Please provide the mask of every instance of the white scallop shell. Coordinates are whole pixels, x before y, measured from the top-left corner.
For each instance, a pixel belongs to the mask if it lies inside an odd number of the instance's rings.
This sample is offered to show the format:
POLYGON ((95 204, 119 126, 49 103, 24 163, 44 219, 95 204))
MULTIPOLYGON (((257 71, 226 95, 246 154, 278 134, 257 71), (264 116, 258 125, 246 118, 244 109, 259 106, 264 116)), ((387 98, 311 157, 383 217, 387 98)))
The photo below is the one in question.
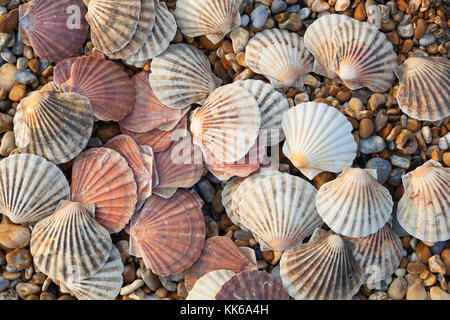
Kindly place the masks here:
POLYGON ((272 29, 268 29, 257 33, 250 40, 247 45, 245 60, 247 65, 252 71, 263 75, 270 80, 273 86, 277 88, 282 87, 303 87, 303 82, 302 77, 312 71, 313 61, 312 55, 307 51, 302 38, 295 33, 290 32, 286 30, 272 29))
POLYGON ((398 204, 397 211, 397 218, 401 226, 411 235, 423 241, 430 242, 447 241, 450 237, 450 168, 444 167, 438 162, 430 159, 426 163, 412 171, 402 177, 404 189, 404 193, 398 204))
POLYGON ((375 233, 384 226, 391 216, 393 205, 393 201, 388 189, 382 186, 376 179, 377 175, 375 169, 345 168, 341 174, 334 180, 326 183, 322 185, 317 195, 316 207, 319 214, 327 225, 335 232, 350 237, 356 238, 365 237, 375 233))
POLYGON ((209 272, 197 280, 188 295, 186 300, 215 300, 215 296, 220 290, 225 282, 232 278, 236 273, 230 270, 221 269, 209 272))
POLYGON ((341 171, 346 167, 350 167, 356 156, 357 145, 352 134, 352 126, 345 116, 336 109, 323 103, 308 102, 297 105, 284 114, 282 125, 286 140, 283 146, 283 152, 300 171, 306 176, 311 179, 321 172, 326 171, 337 173, 341 171))
POLYGON ((57 166, 41 157, 30 154, 18 154, 12 155, 0 161, 0 207, 1 213, 5 215, 14 223, 19 224, 36 222, 54 213, 61 200, 69 200, 70 188, 66 178, 62 172, 57 166))

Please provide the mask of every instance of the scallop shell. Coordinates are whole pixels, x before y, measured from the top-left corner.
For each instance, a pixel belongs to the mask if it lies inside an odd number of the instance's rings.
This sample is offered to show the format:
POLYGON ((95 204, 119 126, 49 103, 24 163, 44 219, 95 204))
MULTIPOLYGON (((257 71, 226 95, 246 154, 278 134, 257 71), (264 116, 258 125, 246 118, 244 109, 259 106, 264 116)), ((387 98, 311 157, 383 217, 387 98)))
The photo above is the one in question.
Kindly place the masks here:
POLYGON ((108 258, 111 250, 112 242, 108 231, 101 226, 94 218, 95 205, 67 201, 63 200, 60 206, 54 214, 38 222, 33 229, 31 237, 30 250, 36 265, 40 271, 46 274, 51 278, 64 282, 64 283, 82 280, 92 276, 104 265, 108 258))
POLYGON ((291 296, 298 300, 350 300, 358 291, 363 282, 363 273, 361 268, 355 258, 353 253, 354 245, 350 240, 344 239, 339 236, 320 229, 317 229, 314 235, 308 243, 299 245, 285 252, 282 256, 280 263, 280 275, 284 286, 288 291, 291 296))
POLYGON ((86 8, 80 0, 33 0, 20 18, 20 30, 26 34, 24 38, 28 41, 38 56, 47 61, 52 62, 56 62, 70 57, 77 53, 82 47, 88 35, 88 24, 84 17, 86 13, 86 8))
POLYGON ((41 157, 30 154, 19 154, 12 155, 0 161, 0 207, 1 213, 7 216, 13 223, 18 224, 30 223, 38 221, 54 213, 60 201, 69 199, 69 185, 63 173, 57 166, 41 157))
POLYGON ((149 73, 144 71, 132 77, 136 92, 136 103, 130 114, 119 123, 121 127, 134 132, 141 133, 147 132, 160 126, 173 121, 180 121, 183 115, 181 110, 178 110, 167 107, 158 100, 150 86, 148 78, 149 73))
POLYGON ((88 98, 92 105, 93 111, 96 118, 105 121, 118 121, 123 119, 132 110, 136 100, 136 91, 133 83, 126 73, 114 62, 94 57, 89 57, 85 56, 79 58, 73 63, 71 71, 70 88, 70 92, 76 92, 88 98))
POLYGON ((239 177, 235 177, 228 182, 222 190, 221 194, 222 200, 222 204, 224 207, 226 211, 227 215, 233 223, 233 224, 237 224, 238 222, 234 216, 233 211, 235 210, 232 203, 234 193, 238 188, 241 183, 246 179, 239 177))
POLYGON ((133 173, 126 160, 116 151, 106 148, 94 148, 80 154, 73 163, 72 172, 71 197, 72 201, 95 204, 96 210, 95 219, 105 228, 112 233, 116 233, 123 229, 130 219, 134 211, 137 198, 137 188, 133 173))
POLYGON ((450 237, 450 168, 444 167, 438 162, 430 159, 426 163, 412 171, 402 177, 404 189, 404 193, 398 204, 397 213, 397 219, 401 226, 411 235, 423 241, 430 242, 447 241, 450 237))
POLYGON ((241 24, 239 9, 243 0, 199 0, 195 1, 185 0, 178 0, 176 6, 175 14, 177 23, 181 31, 189 37, 195 37, 205 35, 212 43, 216 44, 222 39, 233 29, 237 27, 241 24))
POLYGON ((130 235, 137 245, 145 263, 146 267, 151 269, 156 275, 168 275, 183 271, 191 266, 199 257, 204 246, 205 234, 205 225, 203 215, 196 201, 188 191, 178 190, 174 196, 167 200, 153 194, 146 202, 138 218, 132 225, 130 231, 130 235))
POLYGON ((235 275, 230 279, 224 283, 222 287, 215 297, 216 300, 289 300, 289 294, 278 279, 269 273, 262 271, 245 271, 235 275))
POLYGON ((247 259, 230 239, 222 236, 216 236, 207 239, 200 257, 190 268, 185 270, 185 285, 187 290, 190 291, 197 280, 211 271, 223 269, 232 271, 236 273, 246 271, 257 270, 257 267, 254 265, 247 259))
POLYGON ((377 180, 376 170, 372 169, 349 168, 345 168, 342 173, 334 180, 326 183, 322 185, 317 195, 316 207, 319 214, 327 225, 335 232, 350 237, 356 238, 365 237, 375 233, 384 226, 391 216, 393 205, 393 201, 388 189, 382 186, 377 180))
POLYGON ((62 85, 67 82, 70 78, 71 74, 71 70, 73 63, 78 59, 76 58, 68 58, 58 63, 54 69, 53 74, 53 81, 59 90, 62 90, 62 85))
POLYGON ((258 104, 261 115, 261 128, 267 130, 267 145, 270 146, 276 145, 284 139, 284 135, 281 129, 282 118, 285 112, 289 110, 289 105, 287 99, 280 93, 274 89, 272 85, 267 84, 260 80, 242 80, 235 82, 235 84, 249 91, 250 94, 254 96, 258 104))
POLYGON ((356 156, 357 145, 352 134, 352 126, 345 116, 336 109, 323 103, 307 102, 298 105, 286 112, 283 118, 282 127, 286 136, 286 140, 283 147, 283 152, 296 167, 310 180, 315 176, 321 172, 326 171, 337 173, 341 171, 345 168, 351 166, 356 156))
POLYGON ((386 38, 385 34, 378 30, 375 26, 371 25, 366 22, 361 22, 355 19, 352 19, 343 23, 336 25, 331 36, 335 50, 335 64, 333 68, 347 87, 353 90, 366 87, 375 92, 384 92, 390 88, 394 79, 394 70, 397 66, 397 56, 393 49, 392 43, 386 38))
POLYGON ((113 245, 108 259, 104 265, 92 276, 80 281, 70 283, 70 282, 65 283, 72 293, 80 300, 114 300, 119 294, 123 281, 122 273, 124 269, 119 250, 113 245))
POLYGON ((247 65, 252 71, 263 75, 270 80, 273 86, 277 88, 282 87, 303 87, 303 82, 302 77, 312 71, 313 62, 313 58, 310 53, 306 50, 303 39, 295 33, 290 32, 286 30, 272 29, 268 29, 257 33, 250 40, 246 48, 245 60, 247 65))
POLYGON ((203 173, 203 165, 201 152, 200 148, 192 144, 190 137, 189 137, 179 142, 173 142, 169 148, 164 151, 155 154, 155 161, 158 174, 159 182, 156 188, 189 188, 199 181, 203 173))
POLYGON ((215 297, 222 287, 222 285, 234 276, 235 272, 228 270, 215 270, 207 273, 197 280, 185 300, 215 300, 215 297))
POLYGON ((155 194, 163 198, 164 199, 169 199, 175 194, 178 189, 179 188, 159 188, 155 187, 154 191, 153 189, 153 194, 155 194))
POLYGON ((141 0, 122 0, 119 7, 116 0, 90 0, 88 6, 88 10, 86 18, 90 26, 90 33, 92 41, 95 47, 107 55, 118 51, 124 48, 132 40, 133 36, 137 30, 141 8, 141 0))
POLYGON ((142 158, 138 144, 130 137, 126 135, 119 135, 109 140, 104 146, 105 147, 116 151, 123 157, 127 160, 129 166, 133 171, 138 190, 137 190, 139 197, 147 185, 152 183, 152 173, 148 171, 142 158))
POLYGON ((112 53, 107 54, 109 58, 114 59, 128 58, 130 56, 138 52, 145 43, 149 35, 152 31, 154 26, 156 15, 156 8, 155 2, 159 2, 159 0, 142 0, 141 3, 141 7, 139 15, 139 18, 136 30, 133 35, 130 42, 127 43, 126 46, 119 50, 112 53))
POLYGON ((285 173, 283 174, 264 176, 260 175, 245 186, 243 190, 244 196, 239 204, 239 222, 252 232, 254 236, 261 240, 271 248, 277 251, 282 251, 287 250, 307 237, 311 235, 316 228, 320 227, 323 223, 315 208, 315 198, 317 191, 311 184, 300 178, 285 173))
POLYGON ((206 149, 213 154, 217 160, 225 162, 233 162, 243 158, 254 144, 258 136, 261 118, 257 102, 249 92, 233 84, 223 86, 215 90, 207 99, 202 106, 196 110, 192 117, 190 128, 193 136, 193 142, 203 150, 206 149))
POLYGON ((153 187, 159 183, 159 179, 157 173, 154 154, 152 148, 143 144, 142 146, 139 146, 140 152, 144 163, 146 167, 148 172, 152 173, 152 183, 147 185, 143 192, 141 194, 138 199, 138 203, 136 205, 136 209, 140 209, 147 198, 151 196, 153 187))
POLYGON ((340 14, 330 14, 328 15, 324 15, 314 21, 306 30, 304 37, 304 42, 306 47, 312 54, 315 58, 313 69, 314 72, 331 79, 336 79, 338 76, 333 69, 335 58, 335 52, 331 36, 336 26, 352 19, 347 16, 340 14))
POLYGON ((134 65, 153 58, 159 55, 166 50, 170 43, 175 37, 177 29, 177 25, 174 17, 167 8, 166 4, 155 0, 156 18, 152 31, 143 46, 139 50, 139 51, 124 60, 129 64, 134 65))
POLYGON ((442 57, 426 57, 412 54, 413 55, 404 61, 405 62, 394 70, 399 80, 399 86, 397 94, 397 99, 400 109, 409 116, 418 120, 437 121, 442 120, 450 115, 450 59, 442 57))
POLYGON ((66 162, 72 159, 80 153, 85 147, 91 135, 93 123, 93 114, 91 105, 88 99, 77 94, 71 93, 65 93, 36 91, 27 97, 21 100, 14 118, 14 124, 15 142, 20 152, 25 153, 32 153, 43 157, 57 164, 66 162))
POLYGON ((163 53, 152 60, 151 67, 151 73, 149 77, 150 84, 155 94, 162 103, 173 109, 183 109, 195 103, 202 103, 212 91, 221 85, 222 81, 213 74, 211 70, 211 65, 207 57, 198 49, 192 46, 184 44, 171 44, 163 53))
POLYGON ((392 230, 388 222, 386 225, 375 233, 367 237, 352 239, 358 248, 358 253, 355 257, 359 263, 364 273, 364 282, 367 284, 372 284, 380 282, 391 276, 399 265, 403 254, 403 247, 400 239, 392 230))

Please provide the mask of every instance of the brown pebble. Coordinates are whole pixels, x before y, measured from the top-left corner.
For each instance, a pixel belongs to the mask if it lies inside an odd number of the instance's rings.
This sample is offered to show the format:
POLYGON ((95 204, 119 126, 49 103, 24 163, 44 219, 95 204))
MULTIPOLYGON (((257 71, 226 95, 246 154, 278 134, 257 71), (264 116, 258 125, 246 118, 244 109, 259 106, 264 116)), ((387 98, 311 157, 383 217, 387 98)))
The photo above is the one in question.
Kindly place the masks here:
POLYGON ((17 29, 18 23, 19 14, 18 9, 15 9, 4 15, 0 16, 0 33, 10 33, 17 29))
POLYGON ((426 268, 425 264, 420 261, 413 261, 408 264, 407 269, 408 273, 415 274, 421 274, 424 270, 425 272, 426 268))
POLYGON ((26 227, 21 225, 7 224, 0 224, 0 244, 8 248, 12 249, 19 248, 23 248, 29 244, 30 238, 30 230, 26 227))
POLYGON ((361 1, 357 6, 355 9, 354 14, 354 18, 360 21, 364 21, 368 18, 367 17, 365 6, 365 2, 363 1, 361 1))
POLYGON ((374 125, 373 121, 369 118, 363 118, 360 122, 359 129, 359 133, 361 138, 366 139, 370 137, 374 132, 374 125))
POLYGON ((7 253, 6 257, 7 263, 19 269, 24 269, 31 265, 32 261, 32 257, 30 251, 26 249, 17 248, 7 253))
POLYGON ((428 246, 427 246, 422 242, 420 241, 416 246, 415 250, 418 258, 422 263, 427 264, 428 262, 428 260, 431 256, 431 252, 428 246))
POLYGON ((31 70, 33 73, 38 74, 40 69, 40 63, 38 59, 33 59, 28 62, 28 66, 31 70))
POLYGON ((413 285, 408 288, 406 295, 406 299, 409 300, 426 300, 428 299, 428 295, 426 290, 422 283, 417 281, 413 285))
POLYGON ((120 127, 117 125, 119 124, 108 124, 101 126, 97 131, 97 135, 102 141, 104 143, 113 137, 118 135, 121 134, 120 127))
POLYGON ((418 19, 416 23, 416 26, 414 36, 417 39, 419 39, 423 37, 426 31, 427 27, 427 23, 425 19, 418 19))
POLYGON ((324 171, 320 173, 313 178, 312 183, 314 185, 316 189, 320 189, 320 188, 322 185, 335 179, 335 174, 331 172, 324 171))
POLYGON ((15 83, 11 90, 9 94, 9 99, 13 101, 19 101, 25 97, 26 93, 26 85, 24 84, 19 83, 15 83))
POLYGON ((212 43, 205 35, 203 35, 199 37, 199 40, 202 47, 208 50, 215 50, 219 48, 221 46, 225 39, 220 40, 217 44, 212 43))

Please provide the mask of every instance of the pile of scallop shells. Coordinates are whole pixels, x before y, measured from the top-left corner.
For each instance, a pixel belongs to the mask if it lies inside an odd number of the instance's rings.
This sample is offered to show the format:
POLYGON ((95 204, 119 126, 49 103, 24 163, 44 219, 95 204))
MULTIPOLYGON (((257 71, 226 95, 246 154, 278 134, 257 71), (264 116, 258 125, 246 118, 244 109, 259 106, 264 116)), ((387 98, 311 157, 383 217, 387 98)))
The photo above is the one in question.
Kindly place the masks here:
POLYGON ((142 296, 155 299, 149 278, 181 280, 171 298, 192 300, 353 299, 364 286, 376 285, 393 275, 406 253, 400 237, 411 236, 429 245, 450 240, 450 167, 442 155, 450 143, 450 62, 447 54, 430 54, 418 47, 403 53, 382 30, 394 14, 388 5, 362 1, 285 1, 311 10, 294 32, 275 19, 258 28, 241 26, 254 7, 269 7, 276 1, 218 0, 33 0, 18 2, 17 40, 32 48, 36 57, 53 65, 53 75, 44 79, 15 104, 12 128, 15 146, 0 162, 0 211, 4 224, 24 225, 32 232, 29 246, 35 272, 41 272, 59 287, 59 293, 82 299, 123 299, 131 293, 129 286, 143 287, 142 296), (443 129, 434 134, 442 145, 438 156, 420 148, 416 136, 401 137, 406 126, 400 126, 394 144, 372 153, 362 152, 358 128, 360 119, 375 117, 375 110, 355 110, 349 107, 350 96, 365 101, 375 94, 394 96, 390 115, 443 129), (381 181, 378 169, 366 166, 369 159, 389 158, 394 151, 420 160, 399 174, 397 186, 381 181), (350 95, 344 102, 319 88, 323 81, 350 95), (130 262, 140 266, 137 279, 128 284, 124 279, 130 262), (354 13, 365 2, 366 19, 356 19, 354 13), (250 235, 243 241, 236 234, 250 235))

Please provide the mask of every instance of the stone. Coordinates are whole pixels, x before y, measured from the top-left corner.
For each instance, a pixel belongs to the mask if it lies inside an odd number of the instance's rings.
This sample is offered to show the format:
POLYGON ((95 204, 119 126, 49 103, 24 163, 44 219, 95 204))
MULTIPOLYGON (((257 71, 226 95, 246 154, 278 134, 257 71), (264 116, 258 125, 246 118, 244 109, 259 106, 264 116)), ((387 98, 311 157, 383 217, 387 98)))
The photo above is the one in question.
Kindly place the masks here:
POLYGON ((337 0, 334 7, 337 12, 341 12, 346 11, 350 4, 350 0, 337 0))
POLYGON ((330 6, 327 2, 319 0, 315 0, 311 7, 312 11, 317 13, 321 13, 327 11, 330 7, 330 6))
POLYGON ((405 25, 398 25, 397 28, 397 32, 399 36, 403 39, 405 39, 409 38, 413 36, 415 31, 413 25, 410 23, 409 23, 405 25))
POLYGON ((5 133, 2 138, 0 148, 0 155, 4 156, 5 157, 9 156, 10 153, 15 149, 16 149, 15 140, 15 136, 13 131, 9 131, 5 133))
POLYGON ((274 15, 279 13, 285 11, 287 7, 287 3, 285 1, 281 0, 274 0, 271 5, 271 11, 274 15))
POLYGON ((23 248, 27 246, 30 240, 30 231, 27 227, 19 225, 9 224, 0 224, 0 244, 8 248, 12 249, 19 248, 23 248))
POLYGON ((238 240, 247 241, 248 241, 252 238, 252 234, 248 231, 240 230, 236 230, 234 233, 234 238, 238 240))
POLYGON ((443 154, 443 160, 444 164, 448 167, 450 167, 450 152, 447 152, 443 154))
POLYGON ((16 83, 12 88, 9 94, 9 99, 13 101, 18 102, 25 97, 27 92, 26 89, 26 84, 16 83))
POLYGON ((28 296, 30 295, 34 295, 40 292, 40 287, 31 283, 20 283, 15 287, 16 291, 20 297, 20 298, 24 299, 28 296))
POLYGON ((0 54, 0 57, 5 61, 9 63, 15 64, 17 60, 16 56, 8 49, 4 49, 0 54))
POLYGON ((29 69, 27 69, 25 70, 17 71, 14 76, 13 79, 16 83, 27 84, 31 84, 37 80, 37 78, 35 74, 29 69))
POLYGON ((17 293, 14 289, 9 289, 3 292, 0 292, 0 301, 3 300, 19 300, 19 297, 17 293))
POLYGON ((423 285, 426 287, 428 287, 434 285, 436 282, 436 275, 432 274, 431 274, 423 281, 423 285))
POLYGON ((388 294, 385 292, 379 291, 374 293, 369 296, 368 300, 388 300, 388 294))
POLYGON ((157 275, 153 274, 153 273, 150 269, 142 268, 141 266, 141 276, 145 283, 147 287, 151 289, 153 291, 155 291, 162 286, 159 279, 157 275))
POLYGON ((360 122, 359 129, 359 133, 361 138, 366 139, 370 137, 374 132, 374 125, 373 121, 369 118, 363 118, 360 122))
POLYGON ((247 15, 242 15, 241 18, 241 25, 239 26, 243 27, 247 27, 250 22, 250 17, 247 15))
POLYGON ((233 49, 234 53, 238 53, 244 51, 246 46, 249 39, 249 33, 248 31, 240 27, 235 29, 230 33, 230 37, 232 41, 233 49))
POLYGON ((434 255, 428 259, 429 269, 431 272, 436 273, 445 274, 446 272, 446 267, 440 256, 441 255, 434 255))
POLYGON ((439 241, 435 243, 430 247, 431 255, 434 255, 441 254, 446 247, 446 241, 439 241))
POLYGON ((410 131, 406 129, 403 129, 400 133, 395 139, 395 144, 397 148, 405 154, 412 154, 416 151, 418 147, 418 143, 416 138, 414 134, 410 131))
POLYGON ((406 274, 406 269, 404 268, 397 268, 394 273, 396 276, 400 278, 400 277, 404 277, 406 274))
POLYGON ((137 279, 130 284, 124 287, 122 287, 120 291, 120 295, 127 295, 133 292, 139 288, 143 285, 144 285, 144 281, 141 279, 137 279))
POLYGON ((431 257, 431 253, 430 248, 423 243, 424 242, 419 242, 416 246, 415 250, 417 258, 423 263, 425 264, 428 263, 428 259, 431 257))
POLYGON ((419 39, 423 37, 426 31, 427 27, 427 23, 425 19, 418 19, 416 23, 416 29, 415 27, 414 37, 417 39, 419 39))
POLYGON ((444 291, 440 288, 436 286, 430 289, 430 296, 431 300, 450 300, 450 294, 444 291))
POLYGON ((354 18, 360 21, 364 21, 368 18, 367 17, 365 6, 365 2, 363 1, 361 1, 357 6, 355 9, 354 14, 354 18))
POLYGON ((427 144, 430 144, 432 140, 432 133, 430 127, 426 126, 423 126, 421 132, 424 139, 427 144))
POLYGON ((123 278, 123 282, 126 284, 129 284, 133 282, 136 278, 136 270, 134 266, 134 264, 127 264, 126 266, 125 264, 124 270, 122 274, 123 278))
POLYGON ((286 11, 289 13, 294 13, 294 12, 296 13, 300 11, 300 5, 296 4, 292 5, 290 5, 287 9, 286 11))
POLYGON ((446 268, 446 274, 449 275, 450 275, 450 248, 447 248, 443 250, 441 254, 441 258, 446 268))
POLYGON ((108 125, 103 125, 98 129, 96 134, 102 141, 104 143, 113 137, 117 135, 121 134, 120 127, 116 124, 106 124, 108 125))
POLYGON ((286 29, 293 32, 297 32, 302 26, 302 21, 297 13, 290 13, 288 19, 283 22, 279 24, 279 28, 282 29, 286 29))
POLYGON ((19 269, 24 269, 30 266, 32 262, 32 257, 30 251, 27 249, 22 248, 18 248, 11 251, 6 255, 6 259, 9 265, 11 265, 19 269))
POLYGON ((4 291, 4 290, 8 289, 9 285, 9 280, 6 279, 1 276, 0 277, 0 292, 4 291))
POLYGON ((415 282, 415 283, 410 286, 407 290, 406 297, 407 300, 426 300, 428 299, 428 295, 426 290, 422 283, 418 281, 415 282))
POLYGON ((24 57, 21 57, 17 59, 16 65, 17 69, 22 71, 25 70, 28 65, 28 59, 24 57))
POLYGON ((15 83, 13 79, 14 75, 17 71, 17 67, 13 64, 9 63, 4 63, 0 68, 0 89, 5 89, 8 93, 14 85, 15 83))
POLYGON ((431 45, 435 43, 437 41, 432 33, 427 33, 422 37, 420 38, 419 43, 421 46, 425 46, 426 47, 431 45))
POLYGON ((388 294, 390 299, 395 300, 402 300, 406 293, 408 285, 407 281, 402 277, 399 277, 394 279, 390 285, 388 290, 387 292, 388 294))
POLYGON ((367 154, 378 153, 384 150, 385 148, 385 142, 380 136, 374 135, 366 139, 361 139, 360 142, 360 152, 364 154, 367 154))
POLYGON ((8 14, 0 16, 0 33, 8 33, 12 32, 17 29, 19 17, 19 9, 15 9, 11 11, 8 14))
POLYGON ((320 86, 320 82, 317 78, 310 74, 308 74, 303 77, 304 84, 310 86, 314 88, 318 88, 320 86))
POLYGON ((263 27, 266 22, 268 15, 267 11, 264 8, 260 7, 256 7, 251 13, 251 19, 252 23, 255 28, 259 28, 263 27))
POLYGON ((407 269, 408 273, 415 274, 421 274, 424 270, 425 272, 426 268, 425 264, 420 261, 413 261, 408 264, 407 269))
POLYGON ((311 8, 307 7, 303 7, 305 8, 300 9, 299 14, 299 16, 302 21, 308 19, 312 12, 311 8))
POLYGON ((170 277, 164 276, 160 276, 159 278, 162 285, 165 288, 169 291, 172 292, 176 292, 177 290, 177 283, 171 280, 170 281, 170 277))
POLYGON ((384 184, 388 181, 389 174, 392 169, 390 162, 384 159, 380 158, 372 158, 366 163, 366 168, 371 169, 376 169, 377 171, 377 180, 380 184, 384 184))
POLYGON ((411 157, 408 155, 402 155, 392 154, 390 158, 391 164, 394 166, 402 168, 407 169, 410 167, 411 163, 411 157))
POLYGON ((205 180, 200 181, 197 185, 199 192, 199 193, 203 200, 207 203, 211 203, 213 200, 215 196, 215 190, 211 183, 210 184, 209 180, 205 179, 205 180))

